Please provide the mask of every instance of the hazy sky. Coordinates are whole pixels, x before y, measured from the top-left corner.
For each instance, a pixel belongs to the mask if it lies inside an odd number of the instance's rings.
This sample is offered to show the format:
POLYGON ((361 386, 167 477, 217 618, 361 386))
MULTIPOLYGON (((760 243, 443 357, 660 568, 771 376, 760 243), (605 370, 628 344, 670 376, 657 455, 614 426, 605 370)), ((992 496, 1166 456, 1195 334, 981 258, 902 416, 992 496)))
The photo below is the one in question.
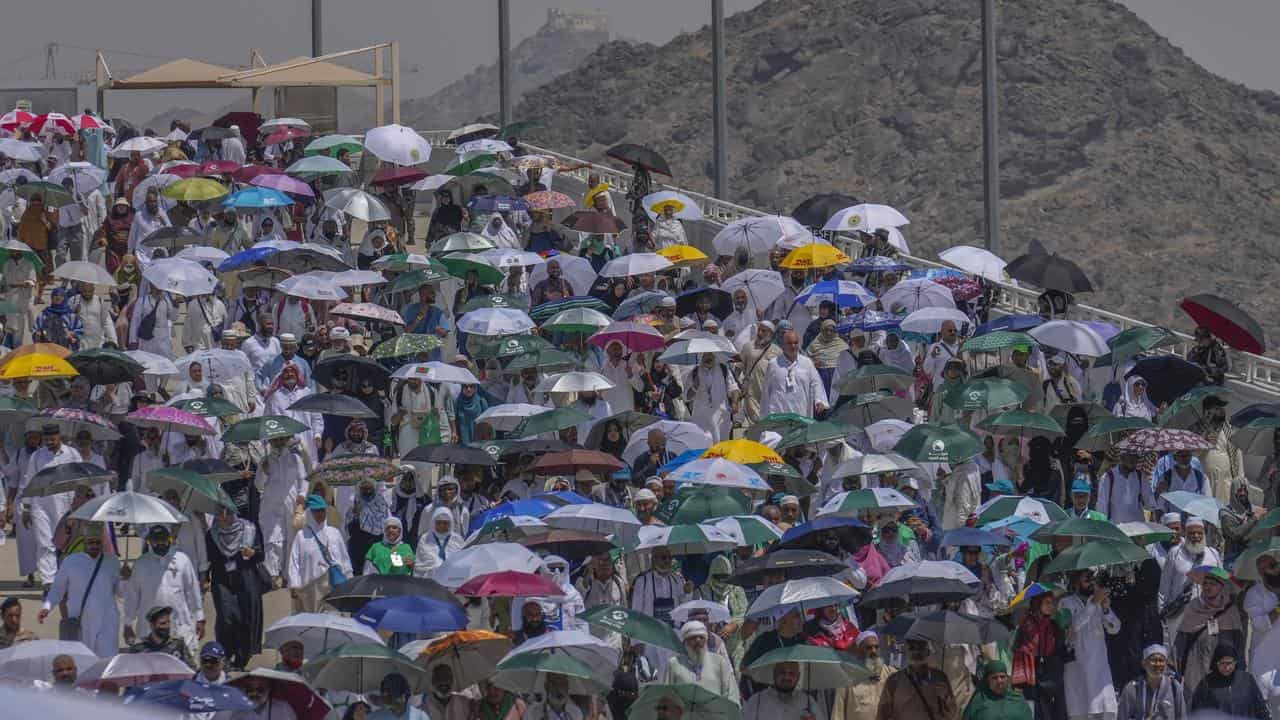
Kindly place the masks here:
MULTIPOLYGON (((51 42, 172 57, 185 56, 216 62, 245 64, 251 47, 261 48, 270 63, 310 53, 310 0, 220 0, 210 3, 175 3, 170 0, 115 0, 109 3, 90 3, 83 0, 43 0, 24 4, 20 21, 0 24, 0 87, 39 83, 45 72, 44 44, 51 42)), ((423 96, 496 57, 496 0, 364 0, 360 2, 324 1, 325 49, 330 52, 394 39, 401 43, 403 97, 423 96)), ((1271 37, 1280 25, 1280 2, 1274 0, 1122 0, 1209 70, 1254 87, 1280 89, 1274 70, 1280 63, 1280 45, 1271 37)), ((512 4, 513 35, 517 40, 537 30, 550 6, 607 11, 616 34, 660 44, 681 31, 694 30, 708 22, 709 2, 689 0, 516 0, 512 4)), ((182 93, 109 93, 108 112, 144 120, 177 104, 209 111, 246 94, 236 91, 197 91, 182 93)), ((93 70, 93 53, 64 47, 57 54, 57 71, 65 80, 93 70)), ((108 53, 108 60, 118 78, 166 60, 108 53)), ((753 7, 759 0, 726 0, 728 13, 753 7)))

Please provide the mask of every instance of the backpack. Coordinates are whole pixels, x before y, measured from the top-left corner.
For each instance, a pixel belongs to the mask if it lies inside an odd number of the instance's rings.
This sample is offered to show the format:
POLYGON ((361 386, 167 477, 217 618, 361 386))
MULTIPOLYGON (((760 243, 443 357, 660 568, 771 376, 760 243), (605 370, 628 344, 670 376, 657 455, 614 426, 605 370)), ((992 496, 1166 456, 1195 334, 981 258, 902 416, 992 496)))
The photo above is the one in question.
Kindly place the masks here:
POLYGON ((70 333, 65 320, 62 315, 54 313, 46 313, 42 331, 46 341, 52 343, 65 347, 70 347, 70 333))

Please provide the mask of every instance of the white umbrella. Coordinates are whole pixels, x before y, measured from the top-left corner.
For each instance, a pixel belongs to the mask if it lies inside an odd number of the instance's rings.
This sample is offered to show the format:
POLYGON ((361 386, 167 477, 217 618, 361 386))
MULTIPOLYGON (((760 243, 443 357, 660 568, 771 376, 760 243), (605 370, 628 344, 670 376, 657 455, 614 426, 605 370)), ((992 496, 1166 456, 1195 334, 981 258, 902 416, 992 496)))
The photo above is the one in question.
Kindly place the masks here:
POLYGON ((533 329, 537 326, 524 311, 510 308, 498 308, 480 308, 463 314, 457 321, 457 329, 468 334, 487 336, 495 336, 521 334, 533 329))
POLYGON ((458 179, 458 177, 444 174, 431 175, 410 185, 408 189, 421 192, 433 191, 442 187, 450 182, 458 179))
POLYGON ((888 235, 887 242, 902 253, 909 255, 911 252, 904 235, 899 227, 889 227, 885 229, 888 235))
POLYGON ((299 613, 282 618, 266 629, 263 646, 269 648, 278 648, 290 641, 298 641, 302 643, 308 655, 315 656, 331 648, 348 643, 368 643, 385 644, 376 630, 350 617, 327 613, 299 613))
POLYGON ((512 146, 505 141, 488 138, 484 138, 466 142, 456 146, 455 152, 460 156, 484 154, 496 154, 502 152, 514 152, 512 146))
POLYGON ((700 362, 704 354, 712 354, 725 361, 737 353, 736 349, 726 350, 717 343, 712 342, 699 338, 680 339, 673 342, 658 358, 663 363, 675 365, 696 365, 700 362))
MULTIPOLYGON (((464 231, 450 234, 439 239, 430 246, 429 253, 468 253, 495 249, 495 245, 491 239, 477 233, 464 231)), ((463 259, 472 259, 466 255, 454 255, 463 259)))
POLYGON ((514 267, 528 267, 546 264, 546 259, 535 253, 523 250, 508 248, 494 248, 483 251, 477 254, 496 268, 503 269, 514 267))
MULTIPOLYGON (((5 715, 12 718, 38 718, 42 720, 84 720, 89 717, 95 720, 171 720, 175 717, 174 710, 158 706, 144 707, 139 702, 128 706, 75 692, 47 691, 31 687, 27 686, 0 687, 0 706, 6 708, 5 715)), ((193 676, 193 671, 187 667, 186 676, 193 676)))
POLYGON ((844 461, 837 466, 831 478, 838 480, 846 477, 897 472, 920 472, 922 468, 918 464, 901 455, 891 452, 883 454, 870 454, 844 461))
POLYGON ((790 251, 808 245, 816 244, 831 245, 827 240, 815 235, 806 228, 800 233, 789 234, 779 239, 776 246, 779 249, 790 251))
POLYGON ((273 130, 286 127, 294 127, 308 130, 312 129, 309 123, 301 118, 290 117, 272 119, 263 123, 259 127, 260 132, 273 130))
POLYGON ((693 449, 705 449, 710 447, 712 443, 711 435, 705 430, 694 423, 668 420, 662 420, 644 427, 639 431, 633 432, 623 453, 623 459, 629 464, 634 465, 639 457, 648 450, 647 439, 649 433, 655 430, 662 431, 666 438, 666 450, 674 456, 693 449))
POLYGON ((614 384, 602 375, 595 372, 574 371, 553 375, 543 379, 536 388, 536 392, 558 392, 563 393, 589 391, 605 391, 613 388, 614 384))
POLYGON ((9 185, 13 185, 20 180, 27 182, 36 182, 41 179, 37 174, 26 168, 19 167, 15 167, 0 172, 0 184, 9 185))
POLYGON ((698 486, 710 486, 727 488, 759 494, 768 494, 773 491, 768 484, 755 470, 739 463, 721 458, 702 458, 687 463, 674 470, 670 475, 677 483, 698 486))
POLYGON ((101 265, 87 261, 68 261, 54 268, 53 277, 79 282, 88 283, 104 287, 116 287, 117 284, 112 275, 101 265))
POLYGON ((133 151, 145 156, 159 152, 168 146, 166 142, 158 138, 143 136, 137 136, 122 142, 110 150, 109 155, 116 158, 127 158, 133 151))
POLYGON ((966 314, 953 308, 937 307, 926 307, 915 311, 906 316, 900 323, 900 328, 904 331, 921 334, 936 334, 940 332, 943 324, 948 321, 953 322, 958 329, 970 321, 966 314))
POLYGON ((792 235, 803 235, 807 230, 797 221, 787 216, 764 216, 745 218, 729 223, 714 236, 712 244, 717 255, 735 255, 738 250, 745 247, 751 255, 764 254, 775 248, 782 238, 792 235))
POLYGON ((816 516, 836 515, 847 515, 858 516, 867 511, 884 510, 900 510, 917 506, 917 504, 896 489, 879 487, 836 493, 815 512, 816 516), (847 500, 853 501, 846 507, 847 500))
POLYGON ((171 505, 158 497, 132 491, 123 491, 96 498, 86 503, 72 513, 70 517, 74 519, 100 522, 123 523, 140 525, 161 524, 177 525, 186 522, 188 518, 171 505))
POLYGON ((1225 504, 1213 497, 1187 491, 1164 492, 1160 498, 1172 506, 1190 515, 1196 516, 1213 525, 1220 527, 1220 511, 1225 508, 1225 504))
POLYGON ((60 185, 64 179, 70 178, 77 193, 88 194, 100 186, 107 180, 108 172, 90 163, 82 161, 73 161, 55 167, 49 174, 47 181, 60 185))
POLYGON ((539 282, 547 278, 547 266, 554 262, 561 268, 563 277, 571 286, 575 295, 587 295, 595 283, 598 275, 587 259, 574 255, 560 254, 547 259, 547 264, 535 266, 529 276, 529 283, 532 288, 539 282))
POLYGON ((881 307, 892 313, 905 312, 909 313, 927 307, 955 308, 954 298, 950 289, 935 282, 925 279, 907 279, 899 282, 880 296, 881 307))
POLYGON ((548 407, 524 403, 505 403, 490 407, 475 419, 477 423, 483 422, 489 424, 495 432, 511 432, 527 417, 548 411, 548 407))
POLYGON ((344 288, 366 286, 387 283, 387 278, 376 270, 362 270, 354 269, 330 274, 334 284, 344 288))
POLYGON ((409 364, 402 367, 392 374, 393 379, 416 379, 430 383, 453 383, 465 385, 476 384, 480 382, 470 370, 439 361, 409 364))
POLYGON ((660 215, 654 209, 655 204, 671 202, 675 203, 681 208, 672 214, 677 219, 693 221, 699 221, 704 219, 704 215, 695 201, 687 195, 676 191, 664 190, 645 195, 640 202, 651 217, 655 219, 660 215))
POLYGON ((432 572, 432 579, 451 589, 456 589, 473 577, 480 575, 506 571, 534 573, 543 568, 542 560, 530 550, 519 544, 501 542, 483 544, 466 548, 451 555, 432 572))
POLYGON ((722 603, 706 600, 693 600, 681 604, 672 609, 670 616, 673 622, 680 625, 688 621, 691 615, 698 612, 705 612, 708 616, 708 620, 712 623, 723 623, 728 622, 731 616, 728 607, 722 603))
POLYGON ((518 655, 536 653, 557 653, 567 655, 603 672, 616 668, 619 662, 620 650, 583 630, 563 630, 549 632, 534 638, 530 638, 510 651, 498 664, 518 655))
POLYGON ((867 426, 865 431, 873 449, 883 453, 890 453, 905 433, 911 429, 912 425, 905 421, 897 419, 885 419, 867 426))
POLYGON ((68 655, 74 660, 77 668, 89 666, 98 660, 96 654, 82 642, 47 639, 38 639, 33 641, 20 642, 0 651, 0 678, 5 678, 32 681, 49 679, 52 660, 60 655, 68 655))
POLYGON ((487 123, 470 123, 454 129, 447 135, 446 140, 451 141, 464 136, 484 131, 490 131, 497 133, 500 129, 498 126, 487 123))
POLYGON ((43 147, 38 143, 32 143, 4 137, 0 142, 0 155, 8 157, 19 162, 40 162, 45 156, 43 147))
POLYGON ((341 188, 334 191, 325 192, 325 207, 336 210, 366 222, 390 220, 390 213, 386 206, 377 198, 358 188, 341 188))
POLYGON ((124 353, 139 363, 143 368, 143 374, 159 377, 176 376, 180 374, 178 367, 172 360, 160 355, 140 350, 129 350, 124 353))
POLYGON ((631 253, 611 260, 602 268, 599 274, 602 277, 627 277, 654 273, 673 267, 673 263, 666 258, 655 253, 631 253))
POLYGON ((659 526, 647 525, 639 528, 637 542, 629 551, 635 553, 649 552, 660 547, 668 548, 673 555, 702 555, 730 549, 738 544, 732 535, 713 525, 701 523, 669 526, 659 526))
POLYGON ((204 375, 210 382, 219 382, 241 378, 246 375, 251 375, 253 370, 246 355, 240 351, 217 348, 197 350, 174 361, 175 365, 180 368, 188 367, 193 363, 198 363, 204 367, 204 375))
POLYGON ((182 142, 188 139, 188 133, 180 128, 176 128, 163 137, 165 140, 182 142))
POLYGON ((178 658, 167 653, 157 652, 137 653, 123 653, 99 660, 91 666, 80 671, 77 680, 77 687, 105 690, 114 694, 120 688, 182 678, 191 678, 192 669, 178 658))
POLYGON ((632 511, 622 508, 617 508, 599 503, 573 504, 561 506, 543 518, 543 522, 551 527, 605 535, 613 535, 615 540, 629 544, 636 541, 638 532, 642 524, 632 511))
POLYGON ((211 294, 217 285, 217 279, 208 269, 194 261, 177 258, 165 258, 154 261, 143 270, 143 277, 154 286, 166 292, 187 297, 211 294))
POLYGON ((1110 349, 1105 340, 1097 331, 1082 322, 1067 320, 1052 320, 1027 331, 1035 340, 1043 345, 1076 355, 1091 357, 1100 357, 1109 353, 1110 349))
POLYGON ((900 227, 909 224, 909 220, 901 213, 892 207, 885 205, 864 203, 842 209, 833 215, 822 228, 823 231, 840 232, 858 231, 871 233, 880 228, 900 227))
POLYGON ((347 293, 333 280, 332 273, 310 272, 308 273, 287 278, 279 283, 276 288, 286 295, 312 300, 340 301, 348 297, 347 293))
POLYGON ((838 604, 843 605, 857 597, 857 591, 832 577, 811 577, 792 580, 767 588, 752 602, 747 612, 747 619, 779 617, 798 609, 804 612, 838 604))
MULTIPOLYGON (((130 200, 134 208, 143 208, 148 190, 154 189, 159 192, 169 185, 182 179, 180 176, 166 173, 148 176, 138 183, 130 200)), ((176 201, 161 194, 158 199, 160 206, 170 210, 176 205, 176 201)))
POLYGON ((176 257, 204 264, 210 264, 216 266, 222 262, 229 258, 229 254, 219 248, 201 245, 190 245, 180 250, 175 256, 176 257))
POLYGON ((939 252, 939 258, 948 263, 966 272, 997 282, 1011 282, 1004 268, 1007 263, 998 256, 983 248, 965 245, 955 246, 939 252))
POLYGON ((722 283, 720 288, 731 295, 739 288, 745 288, 755 308, 759 310, 764 310, 785 291, 785 285, 780 273, 772 270, 752 269, 747 269, 733 275, 722 283))
POLYGON ((415 165, 427 162, 432 154, 429 142, 412 129, 401 125, 392 124, 373 128, 366 133, 363 146, 381 160, 404 166, 415 165))

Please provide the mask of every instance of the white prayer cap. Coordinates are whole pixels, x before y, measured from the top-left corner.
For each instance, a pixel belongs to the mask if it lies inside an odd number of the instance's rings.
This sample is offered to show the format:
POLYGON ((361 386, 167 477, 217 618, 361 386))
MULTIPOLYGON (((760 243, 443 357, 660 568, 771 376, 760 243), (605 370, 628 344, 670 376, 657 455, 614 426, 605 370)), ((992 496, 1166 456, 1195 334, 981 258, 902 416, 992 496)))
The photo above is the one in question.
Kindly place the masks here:
POLYGON ((634 498, 634 502, 647 501, 652 501, 656 502, 657 499, 655 494, 650 490, 646 488, 642 488, 635 493, 634 498))
POLYGON ((708 630, 703 622, 692 620, 685 623, 681 626, 679 635, 682 642, 691 637, 708 637, 708 630))
POLYGON ((1150 656, 1158 654, 1168 658, 1168 649, 1163 644, 1153 644, 1148 646, 1143 650, 1142 657, 1144 661, 1150 657, 1150 656))
POLYGON ((281 343, 296 343, 297 339, 295 335, 291 333, 283 333, 279 335, 279 339, 281 343))
POLYGON ((920 490, 920 484, 918 480, 914 477, 907 477, 904 483, 905 486, 913 489, 920 490))
POLYGON ((1192 516, 1187 519, 1184 524, 1184 529, 1189 529, 1195 527, 1199 527, 1203 529, 1205 526, 1205 522, 1201 517, 1192 516))
POLYGON ((1174 523, 1181 523, 1181 517, 1180 513, 1174 512, 1170 512, 1164 514, 1161 518, 1161 525, 1168 525, 1174 523))
POLYGON ((758 327, 765 328, 772 332, 776 330, 775 324, 770 321, 766 320, 758 323, 758 327))
POLYGON ((771 448, 775 447, 782 439, 782 437, 779 433, 772 431, 766 431, 761 434, 759 442, 771 448))
POLYGON ((800 503, 798 497, 794 495, 785 495, 781 500, 779 504, 781 506, 790 505, 794 505, 798 507, 800 503))
POLYGON ((865 630, 858 634, 856 640, 856 644, 860 646, 864 643, 870 640, 879 638, 878 634, 872 630, 865 630))
POLYGON ((659 307, 668 308, 676 308, 676 301, 674 297, 666 296, 661 298, 659 302, 659 307))

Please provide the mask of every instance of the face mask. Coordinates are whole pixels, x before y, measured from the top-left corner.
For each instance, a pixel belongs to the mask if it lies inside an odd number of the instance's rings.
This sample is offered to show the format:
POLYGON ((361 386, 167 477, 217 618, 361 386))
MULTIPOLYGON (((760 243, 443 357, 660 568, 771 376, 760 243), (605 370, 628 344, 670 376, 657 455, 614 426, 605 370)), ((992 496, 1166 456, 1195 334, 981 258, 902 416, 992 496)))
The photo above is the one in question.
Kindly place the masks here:
POLYGON ((171 634, 170 628, 153 628, 153 633, 156 638, 162 642, 167 642, 171 634))
POLYGON ((541 634, 546 628, 545 620, 539 620, 535 621, 525 621, 524 628, 526 635, 534 635, 541 634))
POLYGON ((152 549, 155 554, 159 556, 165 556, 171 547, 169 543, 152 543, 152 549))
POLYGON ((547 697, 548 703, 557 708, 562 708, 566 703, 568 698, 566 694, 558 689, 548 692, 547 697))

